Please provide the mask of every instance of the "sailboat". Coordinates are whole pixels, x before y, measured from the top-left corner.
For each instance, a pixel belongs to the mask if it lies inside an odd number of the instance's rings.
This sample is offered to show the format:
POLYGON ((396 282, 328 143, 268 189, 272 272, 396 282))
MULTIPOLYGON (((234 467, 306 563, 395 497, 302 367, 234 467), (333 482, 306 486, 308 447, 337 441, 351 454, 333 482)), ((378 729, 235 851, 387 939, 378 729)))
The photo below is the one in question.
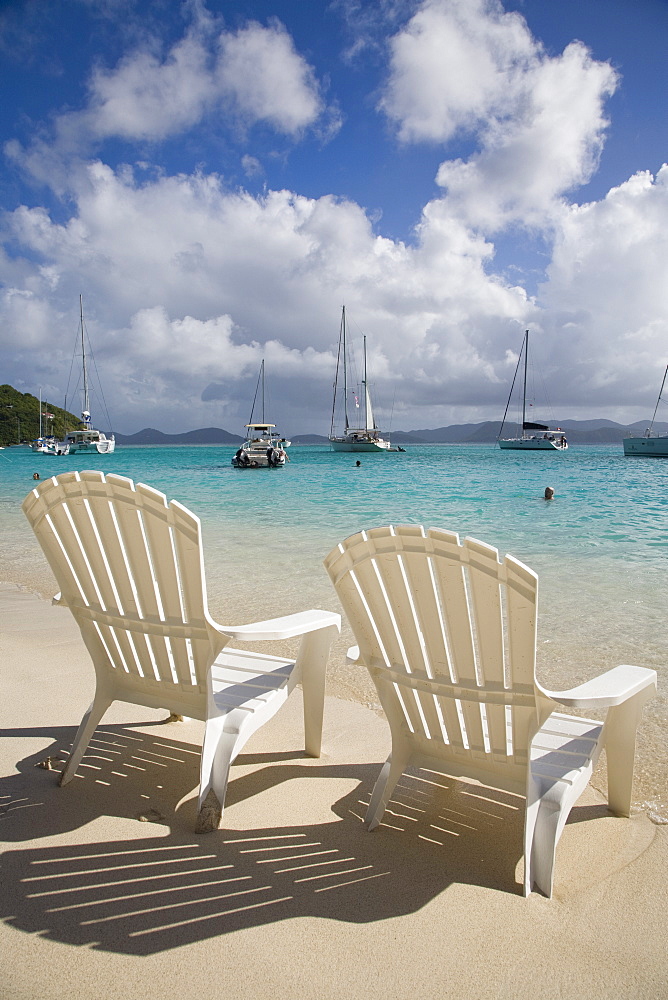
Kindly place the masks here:
POLYGON ((527 378, 529 331, 526 330, 516 369, 499 433, 498 444, 501 449, 559 451, 565 451, 568 447, 565 434, 560 428, 552 429, 547 425, 526 420, 527 378), (523 357, 524 363, 522 409, 522 436, 509 438, 502 438, 503 429, 510 404, 515 383, 523 357))
POLYGON ((391 448, 390 440, 381 437, 374 418, 368 385, 367 372, 366 337, 363 338, 363 352, 364 366, 362 386, 363 392, 363 408, 360 407, 358 398, 355 394, 355 411, 358 415, 361 408, 364 419, 362 426, 351 426, 348 409, 349 402, 348 398, 349 392, 347 368, 347 338, 345 305, 342 312, 333 401, 331 426, 329 439, 333 451, 342 452, 379 452, 397 450, 391 448), (342 370, 342 384, 344 423, 345 428, 343 436, 335 435, 335 426, 339 370, 342 370))
POLYGON ((86 352, 82 297, 80 295, 80 329, 83 383, 81 420, 83 425, 81 429, 68 432, 62 444, 69 446, 70 453, 81 452, 95 452, 99 454, 112 454, 115 449, 115 439, 113 434, 108 438, 103 432, 93 428, 90 410, 89 387, 86 352))
POLYGON ((664 374, 651 423, 642 437, 629 436, 623 440, 624 456, 636 456, 668 458, 668 434, 653 434, 653 427, 659 405, 661 401, 668 372, 668 365, 664 374))
POLYGON ((282 467, 286 464, 287 458, 286 448, 290 445, 290 441, 279 436, 275 429, 275 424, 265 422, 265 363, 263 358, 261 364, 249 421, 245 426, 248 437, 232 458, 231 463, 235 468, 277 468, 282 467), (259 388, 261 387, 261 402, 262 422, 252 422, 259 388))
POLYGON ((67 455, 69 452, 69 446, 63 442, 58 442, 53 434, 43 434, 43 419, 47 420, 54 420, 54 414, 48 412, 46 401, 42 402, 41 388, 40 386, 39 403, 39 437, 31 443, 30 447, 33 452, 51 455, 67 455))

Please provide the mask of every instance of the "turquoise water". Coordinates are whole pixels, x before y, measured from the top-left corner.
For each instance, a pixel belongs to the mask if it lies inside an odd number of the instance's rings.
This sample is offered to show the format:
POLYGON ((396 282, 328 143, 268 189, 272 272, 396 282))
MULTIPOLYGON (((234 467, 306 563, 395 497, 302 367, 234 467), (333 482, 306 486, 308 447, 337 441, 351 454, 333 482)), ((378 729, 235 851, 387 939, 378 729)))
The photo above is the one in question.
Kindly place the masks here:
MULTIPOLYGON (((473 535, 524 561, 540 575, 539 672, 548 687, 567 687, 622 662, 654 667, 660 676, 660 696, 647 708, 638 748, 640 801, 657 816, 668 817, 667 764, 668 708, 668 647, 664 625, 668 561, 668 461, 625 458, 621 446, 579 446, 561 454, 504 452, 490 446, 412 446, 404 453, 361 455, 336 454, 321 446, 291 448, 289 465, 278 470, 236 470, 231 467, 232 446, 121 447, 110 457, 36 455, 23 447, 0 451, 0 577, 45 595, 53 593, 50 572, 19 508, 37 470, 42 478, 73 468, 99 468, 148 483, 190 507, 202 519, 210 606, 220 621, 247 621, 315 606, 337 609, 336 599, 321 562, 335 542, 362 528, 393 522, 423 523, 473 535), (555 500, 541 498, 547 484, 555 488, 555 500)), ((366 679, 345 665, 343 653, 351 635, 345 631, 330 670, 333 693, 372 703, 376 698, 366 679)))

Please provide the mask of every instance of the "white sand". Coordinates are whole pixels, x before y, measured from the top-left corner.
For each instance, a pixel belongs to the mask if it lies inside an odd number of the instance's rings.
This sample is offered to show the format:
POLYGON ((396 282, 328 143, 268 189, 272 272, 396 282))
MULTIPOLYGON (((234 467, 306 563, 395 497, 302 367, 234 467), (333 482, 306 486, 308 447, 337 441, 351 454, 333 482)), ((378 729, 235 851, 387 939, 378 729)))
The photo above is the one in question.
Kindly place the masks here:
POLYGON ((165 714, 116 704, 100 726, 76 780, 61 790, 55 773, 34 765, 67 749, 93 688, 93 671, 71 615, 11 586, 0 587, 1 723, 2 782, 0 811, 3 851, 0 937, 2 1000, 118 1000, 226 997, 289 1000, 369 998, 656 998, 668 995, 667 923, 664 889, 668 870, 668 831, 638 814, 628 821, 610 816, 599 793, 590 789, 573 810, 559 846, 554 899, 521 896, 521 810, 516 798, 418 772, 403 779, 380 831, 368 835, 360 822, 375 778, 389 747, 385 721, 361 705, 329 698, 326 709, 324 755, 317 761, 302 756, 299 695, 249 743, 234 765, 222 830, 201 838, 193 833, 202 725, 195 723, 159 725, 165 714))

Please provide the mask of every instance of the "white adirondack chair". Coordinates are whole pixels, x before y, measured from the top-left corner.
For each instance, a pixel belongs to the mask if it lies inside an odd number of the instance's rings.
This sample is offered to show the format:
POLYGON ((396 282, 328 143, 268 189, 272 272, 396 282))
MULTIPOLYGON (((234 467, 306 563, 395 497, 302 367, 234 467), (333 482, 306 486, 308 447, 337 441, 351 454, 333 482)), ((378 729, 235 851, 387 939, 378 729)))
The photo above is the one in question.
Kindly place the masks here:
POLYGON ((97 725, 110 704, 117 699, 205 721, 198 814, 198 833, 217 828, 223 811, 230 765, 250 736, 276 713, 299 681, 303 688, 306 753, 320 757, 326 664, 332 640, 340 628, 340 615, 325 611, 312 610, 249 625, 221 626, 208 613, 199 519, 185 507, 156 490, 121 476, 88 471, 68 472, 38 484, 25 499, 22 506, 61 588, 53 602, 69 607, 77 622, 96 671, 95 699, 83 717, 59 784, 67 784, 73 777, 97 725), (252 642, 290 638, 302 635, 296 661, 244 650, 226 649, 231 639, 252 642))
POLYGON ((603 744, 607 750, 609 807, 615 814, 630 815, 636 729, 643 705, 657 689, 655 671, 633 666, 619 666, 569 691, 545 691, 535 677, 537 574, 509 555, 500 562, 497 550, 469 537, 461 544, 456 533, 416 526, 389 526, 355 534, 334 548, 324 561, 359 645, 348 654, 369 669, 391 729, 392 751, 375 784, 366 818, 370 830, 380 823, 393 790, 409 762, 525 796, 524 893, 528 895, 535 884, 546 896, 551 897, 556 845, 572 806, 585 788, 603 744), (580 709, 608 709, 605 724, 557 712, 558 704, 580 709))

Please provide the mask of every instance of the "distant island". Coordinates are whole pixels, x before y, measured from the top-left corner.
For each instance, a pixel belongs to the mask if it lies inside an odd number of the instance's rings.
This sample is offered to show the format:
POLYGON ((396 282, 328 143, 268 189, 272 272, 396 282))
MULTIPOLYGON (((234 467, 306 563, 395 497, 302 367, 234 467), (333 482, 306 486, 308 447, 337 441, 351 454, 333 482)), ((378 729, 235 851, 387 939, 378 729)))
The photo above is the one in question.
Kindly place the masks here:
MULTIPOLYGON (((432 429, 391 432, 392 441, 397 445, 492 443, 496 441, 500 428, 500 422, 485 422, 454 425, 432 429)), ((154 428, 146 428, 132 435, 116 434, 117 443, 129 445, 171 445, 216 444, 237 445, 243 442, 243 438, 216 427, 209 427, 177 434, 166 434, 154 428)), ((648 421, 639 421, 630 425, 624 425, 605 419, 587 420, 564 420, 559 423, 560 428, 567 431, 569 442, 573 444, 612 444, 621 443, 624 437, 631 433, 643 433, 648 421)), ((328 436, 315 434, 291 435, 292 446, 307 445, 328 445, 328 436)), ((668 431, 668 423, 655 422, 654 429, 661 433, 668 431)), ((515 433, 514 425, 507 425, 508 437, 515 433)))
MULTIPOLYGON (((9 446, 34 440, 40 433, 39 400, 30 393, 21 393, 8 385, 0 385, 0 445, 9 446)), ((427 444, 469 444, 494 443, 499 435, 500 424, 497 420, 477 423, 460 424, 437 428, 406 431, 393 431, 389 433, 394 444, 404 446, 427 444)), ((237 446, 244 441, 242 437, 217 427, 207 427, 174 434, 168 434, 153 428, 146 428, 130 435, 115 432, 116 442, 121 445, 198 445, 217 444, 237 446)), ((563 420, 558 425, 567 432, 570 444, 617 444, 630 434, 642 434, 647 426, 647 421, 639 421, 630 425, 623 425, 607 419, 563 420)), ((67 431, 80 427, 82 423, 77 416, 42 399, 42 432, 62 439, 67 431)), ((315 434, 298 434, 291 436, 292 445, 328 445, 328 436, 315 434)), ((654 422, 654 430, 660 433, 668 432, 668 423, 654 422)), ((516 431, 516 424, 507 424, 503 436, 512 436, 516 431)))
POLYGON ((115 432, 115 436, 117 444, 134 445, 225 444, 230 445, 239 445, 245 439, 240 436, 232 434, 223 429, 214 427, 208 427, 175 434, 167 434, 153 428, 147 428, 130 435, 125 435, 115 432))

